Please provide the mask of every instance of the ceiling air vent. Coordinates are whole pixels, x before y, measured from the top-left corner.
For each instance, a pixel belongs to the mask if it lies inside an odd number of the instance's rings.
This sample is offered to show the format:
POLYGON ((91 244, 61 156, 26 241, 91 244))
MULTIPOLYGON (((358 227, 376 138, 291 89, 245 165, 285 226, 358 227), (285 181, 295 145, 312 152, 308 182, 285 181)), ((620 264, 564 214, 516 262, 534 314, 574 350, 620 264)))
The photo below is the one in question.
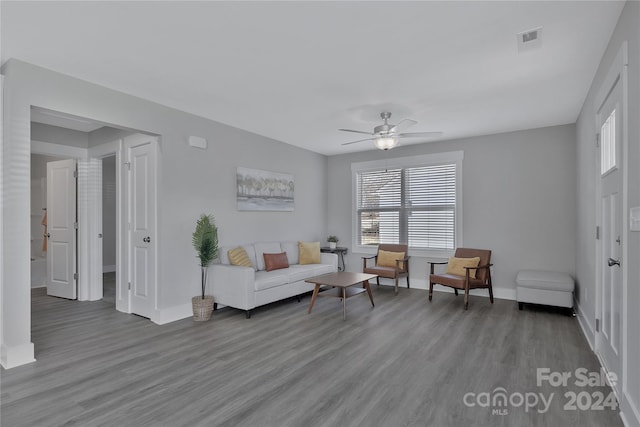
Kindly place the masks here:
POLYGON ((542 39, 542 27, 537 28, 518 33, 517 36, 517 43, 518 51, 521 52, 540 47, 542 39))

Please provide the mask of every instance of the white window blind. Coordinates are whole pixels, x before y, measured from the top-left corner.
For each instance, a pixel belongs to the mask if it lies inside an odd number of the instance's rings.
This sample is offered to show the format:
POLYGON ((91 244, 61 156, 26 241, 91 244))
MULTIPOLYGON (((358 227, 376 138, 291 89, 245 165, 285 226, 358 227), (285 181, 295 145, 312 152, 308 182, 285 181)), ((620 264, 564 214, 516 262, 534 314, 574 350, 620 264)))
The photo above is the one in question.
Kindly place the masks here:
POLYGON ((418 248, 455 249, 456 173, 456 164, 445 164, 433 166, 409 168, 405 169, 405 202, 408 226, 407 235, 407 240, 410 247, 418 248))
POLYGON ((456 236, 457 162, 432 165, 389 168, 356 172, 357 236, 357 245, 376 245, 380 243, 408 243, 409 248, 450 250, 455 248, 456 236))

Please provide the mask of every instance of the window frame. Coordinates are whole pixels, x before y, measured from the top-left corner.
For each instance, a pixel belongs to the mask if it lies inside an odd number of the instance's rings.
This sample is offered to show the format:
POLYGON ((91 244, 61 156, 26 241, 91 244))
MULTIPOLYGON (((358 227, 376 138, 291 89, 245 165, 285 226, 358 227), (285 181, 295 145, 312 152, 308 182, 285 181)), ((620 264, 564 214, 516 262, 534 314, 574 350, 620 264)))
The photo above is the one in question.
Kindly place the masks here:
POLYGON ((378 247, 370 245, 360 245, 359 240, 357 185, 358 173, 377 171, 389 168, 406 168, 432 166, 455 163, 456 169, 456 190, 455 228, 454 235, 455 242, 453 249, 431 249, 409 248, 409 255, 414 256, 432 258, 445 258, 451 256, 457 247, 463 247, 463 201, 462 192, 463 178, 462 170, 464 155, 463 151, 447 152, 380 160, 351 163, 352 181, 352 242, 353 252, 363 254, 375 254, 378 247))

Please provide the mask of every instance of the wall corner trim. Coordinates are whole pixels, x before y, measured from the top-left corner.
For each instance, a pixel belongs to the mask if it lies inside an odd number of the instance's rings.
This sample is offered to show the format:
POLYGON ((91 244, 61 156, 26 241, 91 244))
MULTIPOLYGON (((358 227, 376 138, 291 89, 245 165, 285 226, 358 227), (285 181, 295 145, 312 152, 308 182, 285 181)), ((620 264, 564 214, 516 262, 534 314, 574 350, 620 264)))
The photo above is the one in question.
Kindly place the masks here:
POLYGON ((158 325, 162 325, 176 321, 191 317, 193 316, 193 312, 191 302, 186 304, 182 304, 162 309, 156 309, 154 315, 150 320, 158 325))
POLYGON ((13 346, 9 346, 4 343, 0 345, 0 364, 3 368, 8 369, 35 362, 34 351, 34 344, 30 343, 13 346))

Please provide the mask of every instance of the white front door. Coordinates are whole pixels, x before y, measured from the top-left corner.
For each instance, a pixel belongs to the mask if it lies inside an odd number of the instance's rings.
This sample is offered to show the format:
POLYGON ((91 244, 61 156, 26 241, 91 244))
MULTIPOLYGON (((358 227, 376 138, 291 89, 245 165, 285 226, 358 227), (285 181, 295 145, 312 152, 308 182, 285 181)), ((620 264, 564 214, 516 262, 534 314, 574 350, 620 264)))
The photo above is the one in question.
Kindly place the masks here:
POLYGON ((156 161, 157 143, 154 138, 140 135, 136 135, 132 137, 125 138, 125 163, 127 170, 125 174, 126 202, 127 234, 127 280, 130 293, 130 312, 146 317, 151 318, 156 307, 155 297, 156 292, 156 161))
POLYGON ((53 296, 71 299, 77 299, 77 279, 75 275, 77 258, 76 225, 77 218, 76 197, 77 187, 76 160, 71 159, 47 163, 47 235, 46 266, 47 274, 46 278, 47 294, 53 296))
POLYGON ((596 335, 596 348, 608 372, 614 373, 621 379, 622 324, 623 268, 625 260, 622 259, 624 234, 623 219, 623 184, 622 143, 623 115, 621 109, 621 82, 618 80, 598 112, 598 121, 600 136, 600 174, 602 194, 600 204, 602 224, 600 269, 601 273, 599 295, 600 328, 596 335))

